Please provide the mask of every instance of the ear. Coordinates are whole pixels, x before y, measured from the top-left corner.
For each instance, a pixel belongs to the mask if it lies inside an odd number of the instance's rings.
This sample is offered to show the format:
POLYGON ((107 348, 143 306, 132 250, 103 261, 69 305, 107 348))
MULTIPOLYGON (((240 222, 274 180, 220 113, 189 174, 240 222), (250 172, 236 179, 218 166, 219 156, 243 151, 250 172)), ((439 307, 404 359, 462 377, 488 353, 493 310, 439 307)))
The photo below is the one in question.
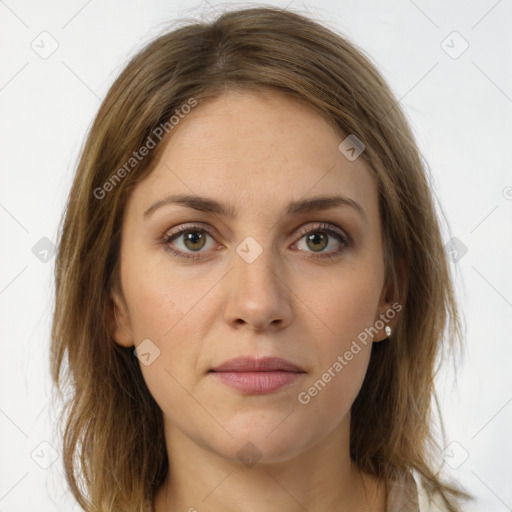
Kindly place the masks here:
POLYGON ((109 326, 110 333, 115 342, 122 346, 127 347, 134 346, 133 334, 132 332, 131 323, 126 304, 124 299, 118 291, 113 290, 110 295, 108 308, 109 326))
POLYGON ((377 312, 374 322, 374 327, 378 331, 374 337, 374 342, 379 342, 389 338, 385 331, 386 326, 389 326, 393 331, 397 323, 399 314, 403 307, 402 303, 398 300, 389 280, 383 287, 379 300, 377 312))

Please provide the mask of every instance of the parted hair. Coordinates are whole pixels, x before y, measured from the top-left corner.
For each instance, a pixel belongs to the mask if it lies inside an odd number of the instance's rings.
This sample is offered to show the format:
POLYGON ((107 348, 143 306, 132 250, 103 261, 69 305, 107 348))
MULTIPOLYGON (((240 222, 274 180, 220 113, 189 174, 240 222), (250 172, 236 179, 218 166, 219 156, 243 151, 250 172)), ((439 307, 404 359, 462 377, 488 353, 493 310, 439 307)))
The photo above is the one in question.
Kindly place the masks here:
POLYGON ((200 103, 233 89, 250 91, 277 90, 307 102, 340 133, 340 140, 353 134, 366 146, 362 154, 378 187, 386 277, 403 308, 388 343, 374 343, 365 380, 351 410, 350 454, 358 469, 381 478, 387 484, 403 481, 412 470, 419 474, 428 493, 440 495, 449 511, 460 510, 458 503, 467 496, 456 484, 447 482, 442 475, 439 440, 434 432, 433 410, 437 408, 434 379, 444 356, 462 345, 462 322, 456 301, 450 267, 443 247, 440 221, 426 163, 422 157, 401 106, 371 60, 357 46, 331 28, 300 13, 271 7, 259 7, 227 11, 211 20, 191 20, 156 37, 133 56, 108 91, 85 140, 60 224, 55 270, 55 304, 52 324, 50 361, 52 377, 63 404, 60 419, 65 475, 74 497, 86 512, 147 511, 168 473, 162 413, 147 388, 133 349, 115 344, 112 335, 112 290, 120 290, 119 258, 121 229, 126 201, 132 189, 153 170, 173 130, 168 130, 146 156, 112 185, 112 177, 149 138, 156 128, 166 124, 175 112, 193 98, 200 103))

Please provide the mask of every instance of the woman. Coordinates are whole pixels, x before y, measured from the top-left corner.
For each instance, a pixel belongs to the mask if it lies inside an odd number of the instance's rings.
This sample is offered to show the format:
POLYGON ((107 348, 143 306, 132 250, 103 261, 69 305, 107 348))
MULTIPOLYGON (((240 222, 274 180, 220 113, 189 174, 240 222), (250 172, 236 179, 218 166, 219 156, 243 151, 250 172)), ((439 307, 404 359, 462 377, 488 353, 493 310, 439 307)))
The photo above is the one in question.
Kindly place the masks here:
POLYGON ((136 55, 111 87, 92 126, 80 160, 62 224, 56 268, 56 302, 52 336, 52 375, 59 391, 69 386, 63 453, 67 479, 78 502, 86 511, 225 511, 324 510, 397 511, 460 510, 458 502, 468 495, 442 479, 430 421, 434 395, 433 379, 442 345, 460 339, 460 321, 429 185, 414 138, 390 90, 369 60, 343 37, 298 14, 270 7, 227 12, 211 23, 193 23, 160 36, 136 55))

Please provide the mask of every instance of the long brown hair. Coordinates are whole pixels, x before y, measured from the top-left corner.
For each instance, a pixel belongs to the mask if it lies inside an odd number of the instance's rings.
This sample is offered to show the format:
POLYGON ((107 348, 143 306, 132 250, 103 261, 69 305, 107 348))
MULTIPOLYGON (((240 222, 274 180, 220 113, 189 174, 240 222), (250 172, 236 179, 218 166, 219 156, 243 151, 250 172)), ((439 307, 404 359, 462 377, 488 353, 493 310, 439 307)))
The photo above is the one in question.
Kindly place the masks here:
POLYGON ((121 347, 112 340, 111 291, 120 289, 118 261, 123 214, 129 192, 153 169, 171 133, 169 118, 185 104, 219 96, 225 90, 237 88, 256 92, 266 88, 282 91, 308 102, 345 137, 352 133, 366 145, 363 155, 378 185, 386 274, 404 307, 390 342, 374 344, 369 367, 362 387, 351 409, 351 457, 361 470, 379 477, 387 484, 399 480, 412 470, 419 472, 428 491, 442 496, 449 511, 459 510, 456 500, 465 494, 442 480, 434 458, 438 454, 430 416, 435 402, 434 378, 442 350, 461 342, 461 324, 425 164, 404 115, 385 81, 361 50, 333 30, 296 12, 274 8, 253 8, 222 13, 216 20, 191 22, 157 37, 133 57, 107 93, 88 135, 59 228, 58 252, 55 264, 56 290, 51 345, 51 373, 61 397, 67 395, 61 417, 65 474, 75 498, 86 511, 143 511, 167 476, 168 464, 161 411, 146 387, 133 348, 121 347), (130 161, 151 136, 156 145, 142 160, 130 161), (156 128, 168 126, 160 141, 154 138, 156 128))

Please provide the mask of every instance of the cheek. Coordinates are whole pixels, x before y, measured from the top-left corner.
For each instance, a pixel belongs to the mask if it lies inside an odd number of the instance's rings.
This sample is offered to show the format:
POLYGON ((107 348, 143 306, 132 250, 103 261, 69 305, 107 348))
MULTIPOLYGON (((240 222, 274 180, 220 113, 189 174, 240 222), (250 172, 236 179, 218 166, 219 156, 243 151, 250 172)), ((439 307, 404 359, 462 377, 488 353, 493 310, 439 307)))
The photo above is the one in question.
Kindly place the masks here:
POLYGON ((361 341, 357 338, 369 315, 362 314, 353 302, 350 307, 345 308, 336 316, 332 318, 334 329, 338 336, 330 336, 317 339, 318 366, 301 388, 296 398, 297 403, 305 418, 314 418, 314 421, 305 421, 305 426, 313 431, 320 425, 327 432, 334 428, 350 411, 351 407, 359 392, 366 374, 371 353, 372 343, 371 338, 361 341))
MULTIPOLYGON (((320 353, 324 353, 331 358, 336 353, 347 350, 350 345, 351 340, 355 339, 375 322, 381 290, 381 275, 367 267, 349 268, 339 273, 334 280, 332 275, 329 280, 324 281, 321 286, 313 287, 308 282, 302 285, 301 296, 307 297, 306 306, 315 313, 321 324, 321 337, 318 348, 320 353)), ((323 360, 324 364, 329 361, 323 360)))
POLYGON ((314 341, 317 364, 314 373, 302 389, 303 395, 298 397, 298 402, 312 410, 326 421, 333 420, 338 416, 342 416, 349 410, 359 391, 366 373, 371 352, 372 338, 366 331, 374 324, 380 294, 379 281, 381 277, 370 271, 358 271, 354 270, 340 276, 339 280, 323 289, 322 293, 312 293, 309 286, 308 305, 313 311, 317 312, 323 326, 311 337, 314 341))
POLYGON ((140 368, 149 391, 165 414, 172 416, 172 412, 197 406, 191 399, 186 390, 191 389, 191 382, 197 369, 197 358, 202 341, 200 316, 208 299, 204 294, 211 286, 185 279, 177 271, 169 276, 169 268, 159 264, 149 266, 140 262, 139 267, 134 257, 131 262, 127 257, 125 270, 129 270, 129 263, 134 268, 138 268, 137 272, 127 273, 124 280, 124 290, 129 299, 130 321, 135 343, 145 347, 144 353, 149 353, 148 358, 140 357, 140 368))
POLYGON ((149 351, 153 356, 151 365, 144 365, 142 359, 140 364, 143 375, 152 394, 161 407, 165 409, 165 400, 176 401, 176 393, 180 394, 180 384, 188 388, 192 377, 197 369, 197 354, 200 349, 201 339, 194 332, 198 324, 196 299, 192 292, 182 293, 176 285, 168 286, 149 278, 138 283, 136 298, 132 304, 131 315, 132 326, 137 346, 141 341, 149 346, 149 351), (149 339, 151 343, 144 341, 149 339))
POLYGON ((296 400, 308 415, 315 418, 315 422, 333 428, 349 411, 360 389, 365 376, 371 352, 371 344, 346 345, 342 351, 334 356, 328 365, 322 368, 320 372, 312 377, 300 391, 296 400))
POLYGON ((127 275, 124 280, 126 296, 130 298, 130 319, 136 342, 146 338, 158 340, 168 339, 184 318, 189 316, 203 294, 204 286, 189 279, 184 279, 180 272, 169 273, 170 264, 166 266, 159 263, 154 265, 138 264, 134 258, 133 262, 127 262, 127 275), (136 271, 130 272, 128 264, 131 264, 136 271))

